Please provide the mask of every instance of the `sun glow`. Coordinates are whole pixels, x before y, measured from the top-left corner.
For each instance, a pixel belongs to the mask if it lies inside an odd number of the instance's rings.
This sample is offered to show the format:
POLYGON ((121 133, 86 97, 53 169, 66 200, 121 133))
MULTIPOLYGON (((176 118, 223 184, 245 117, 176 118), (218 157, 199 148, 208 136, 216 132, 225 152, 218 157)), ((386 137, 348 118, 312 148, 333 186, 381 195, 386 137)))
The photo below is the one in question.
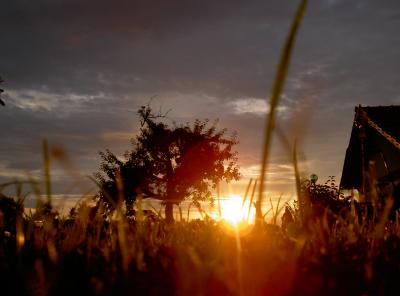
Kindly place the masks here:
POLYGON ((220 200, 221 218, 226 222, 234 226, 238 226, 240 224, 247 223, 251 223, 254 219, 254 208, 251 206, 249 210, 249 201, 245 201, 243 204, 243 199, 240 195, 231 194, 228 196, 220 200))

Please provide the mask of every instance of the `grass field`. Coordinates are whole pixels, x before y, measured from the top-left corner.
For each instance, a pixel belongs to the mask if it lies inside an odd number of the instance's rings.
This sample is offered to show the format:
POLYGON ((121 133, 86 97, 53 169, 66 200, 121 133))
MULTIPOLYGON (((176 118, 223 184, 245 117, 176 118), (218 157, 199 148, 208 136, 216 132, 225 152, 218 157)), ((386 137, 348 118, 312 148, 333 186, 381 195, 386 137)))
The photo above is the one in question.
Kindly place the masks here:
POLYGON ((263 224, 261 228, 240 229, 209 219, 175 223, 167 226, 162 219, 143 215, 139 210, 135 221, 123 217, 105 218, 101 211, 82 203, 67 217, 59 217, 47 204, 42 204, 32 216, 22 215, 22 209, 13 201, 2 196, 0 263, 2 295, 69 295, 73 294, 102 295, 138 294, 145 295, 335 295, 360 295, 393 294, 397 289, 397 280, 400 273, 400 227, 397 221, 389 221, 382 216, 374 222, 361 220, 353 211, 330 226, 326 215, 313 219, 302 228, 295 220, 284 229, 274 224, 263 224))

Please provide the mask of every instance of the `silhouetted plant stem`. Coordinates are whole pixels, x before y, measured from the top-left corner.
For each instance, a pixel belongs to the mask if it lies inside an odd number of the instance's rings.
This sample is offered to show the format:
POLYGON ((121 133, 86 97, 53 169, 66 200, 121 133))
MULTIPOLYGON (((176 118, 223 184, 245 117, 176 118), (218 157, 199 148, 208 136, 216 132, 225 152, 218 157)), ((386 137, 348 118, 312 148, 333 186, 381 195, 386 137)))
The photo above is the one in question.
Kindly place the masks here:
POLYGON ((285 80, 289 67, 290 59, 294 44, 295 38, 306 8, 307 0, 302 0, 297 11, 283 49, 274 82, 270 102, 269 114, 266 119, 263 149, 261 167, 261 171, 259 191, 258 199, 256 203, 256 226, 262 224, 262 212, 261 208, 264 191, 264 188, 266 180, 267 162, 269 156, 273 130, 274 131, 276 111, 282 90, 283 90, 285 80))
POLYGON ((50 159, 49 155, 48 142, 46 138, 44 139, 43 140, 42 145, 44 161, 44 177, 47 200, 48 204, 51 204, 51 182, 49 168, 50 170, 50 159))

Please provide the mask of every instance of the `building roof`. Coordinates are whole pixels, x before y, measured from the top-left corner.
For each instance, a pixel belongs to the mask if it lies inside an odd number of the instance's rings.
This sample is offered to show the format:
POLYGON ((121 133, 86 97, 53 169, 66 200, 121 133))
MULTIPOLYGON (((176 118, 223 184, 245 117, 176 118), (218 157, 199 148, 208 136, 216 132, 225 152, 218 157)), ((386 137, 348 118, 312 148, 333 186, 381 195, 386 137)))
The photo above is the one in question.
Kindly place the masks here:
POLYGON ((363 166, 360 135, 364 140, 364 168, 368 169, 370 160, 375 161, 375 170, 378 181, 392 181, 400 178, 400 153, 399 144, 396 148, 396 142, 400 142, 400 106, 367 106, 365 107, 355 107, 355 115, 349 145, 346 152, 341 181, 341 187, 349 189, 354 187, 359 189, 362 185, 362 164, 363 166))
MULTIPOLYGON (((373 107, 368 106, 364 107, 361 107, 363 111, 367 113, 368 117, 378 125, 385 131, 398 141, 400 142, 400 106, 379 106, 373 107)), ((358 107, 355 107, 355 111, 357 114, 358 107)))

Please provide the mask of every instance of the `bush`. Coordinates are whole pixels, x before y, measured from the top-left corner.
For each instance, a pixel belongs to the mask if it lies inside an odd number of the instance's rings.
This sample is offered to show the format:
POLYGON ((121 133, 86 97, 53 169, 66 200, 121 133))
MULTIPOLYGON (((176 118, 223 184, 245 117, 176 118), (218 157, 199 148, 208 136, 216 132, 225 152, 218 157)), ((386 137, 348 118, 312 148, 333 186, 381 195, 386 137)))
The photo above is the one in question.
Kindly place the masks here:
POLYGON ((301 185, 301 193, 304 198, 306 204, 304 205, 308 212, 305 218, 313 220, 320 219, 327 214, 329 223, 332 224, 340 217, 344 218, 344 217, 350 208, 350 197, 346 197, 340 192, 339 187, 336 185, 334 176, 330 176, 324 184, 318 184, 309 180, 304 180, 301 185))

